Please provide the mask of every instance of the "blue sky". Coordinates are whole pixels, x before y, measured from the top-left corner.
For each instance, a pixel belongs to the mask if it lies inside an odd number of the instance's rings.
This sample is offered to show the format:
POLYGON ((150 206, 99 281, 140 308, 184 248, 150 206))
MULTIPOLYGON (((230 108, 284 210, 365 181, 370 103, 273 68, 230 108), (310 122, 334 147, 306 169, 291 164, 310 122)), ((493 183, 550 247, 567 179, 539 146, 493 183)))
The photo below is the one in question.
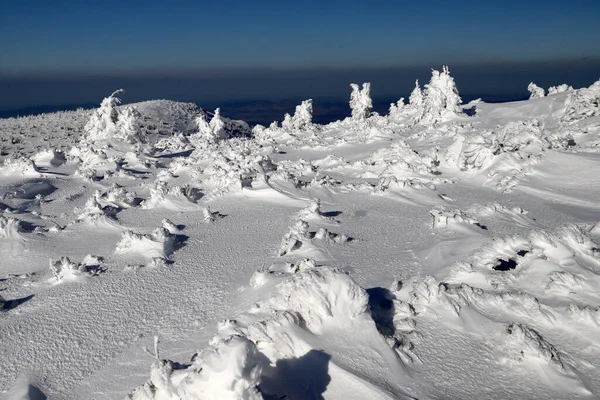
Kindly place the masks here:
POLYGON ((430 63, 478 63, 488 61, 518 61, 534 59, 558 59, 600 56, 600 1, 510 1, 335 1, 153 1, 18 1, 0 0, 0 73, 49 72, 65 71, 92 72, 204 69, 367 67, 418 65, 430 63))

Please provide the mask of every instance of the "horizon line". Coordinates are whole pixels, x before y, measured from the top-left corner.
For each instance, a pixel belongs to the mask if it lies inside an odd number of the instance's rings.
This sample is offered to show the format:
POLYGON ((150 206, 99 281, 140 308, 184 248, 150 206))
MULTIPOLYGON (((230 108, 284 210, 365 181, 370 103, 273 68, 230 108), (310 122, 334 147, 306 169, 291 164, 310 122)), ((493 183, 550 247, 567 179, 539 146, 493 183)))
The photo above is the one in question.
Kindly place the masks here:
POLYGON ((87 78, 136 77, 143 78, 147 77, 216 76, 256 75, 278 73, 313 73, 398 70, 407 69, 432 69, 441 68, 445 65, 454 68, 496 67, 494 68, 536 66, 536 64, 546 64, 551 63, 555 66, 574 63, 593 66, 600 63, 600 56, 591 56, 585 55, 577 57, 543 58, 512 60, 491 60, 487 59, 479 61, 469 60, 454 62, 441 62, 437 61, 400 64, 376 65, 358 65, 338 66, 332 65, 297 67, 283 66, 259 66, 237 67, 232 66, 214 67, 146 67, 103 69, 83 68, 62 68, 15 70, 0 70, 0 79, 31 79, 50 78, 61 79, 87 78))

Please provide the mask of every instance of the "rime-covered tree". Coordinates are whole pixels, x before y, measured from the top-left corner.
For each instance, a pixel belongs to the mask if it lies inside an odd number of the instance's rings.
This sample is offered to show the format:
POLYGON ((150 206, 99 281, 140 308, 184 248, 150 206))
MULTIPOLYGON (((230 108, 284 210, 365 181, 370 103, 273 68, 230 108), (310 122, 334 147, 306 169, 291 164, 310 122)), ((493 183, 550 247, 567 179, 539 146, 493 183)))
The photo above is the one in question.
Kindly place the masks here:
POLYGON ((282 121, 282 128, 293 130, 293 129, 298 130, 306 129, 312 126, 312 114, 313 110, 312 99, 304 100, 300 105, 296 106, 295 113, 293 117, 286 113, 283 123, 282 121))
POLYGON ((397 117, 401 114, 405 107, 404 98, 402 98, 396 103, 391 103, 390 106, 388 115, 391 117, 397 117))
POLYGON ((441 121, 443 114, 449 112, 457 114, 461 112, 461 106, 462 101, 460 97, 455 83, 453 78, 450 74, 448 66, 443 66, 442 71, 432 70, 432 76, 430 82, 426 84, 423 93, 423 102, 416 116, 416 122, 423 123, 436 123, 441 121))
POLYGON ((105 139, 114 136, 118 131, 117 125, 119 118, 119 113, 117 107, 122 101, 115 95, 124 92, 123 88, 115 91, 108 97, 103 99, 99 108, 95 110, 84 128, 87 134, 87 140, 94 141, 105 139))
POLYGON ((460 106, 462 102, 453 77, 450 74, 448 66, 443 66, 442 72, 436 70, 432 70, 432 76, 429 84, 425 85, 426 94, 424 100, 425 104, 432 108, 443 109, 457 113, 461 111, 460 106))
POLYGON ((131 106, 124 109, 118 116, 117 127, 120 137, 124 140, 130 143, 144 143, 145 139, 141 132, 140 125, 141 115, 136 107, 131 106))
POLYGON ((414 107, 418 107, 422 106, 423 102, 423 93, 418 80, 416 80, 415 83, 415 87, 411 93, 409 97, 409 104, 414 107))
POLYGON ((206 117, 207 117, 205 113, 202 113, 196 117, 196 124, 198 128, 198 133, 193 136, 198 135, 205 138, 212 138, 212 129, 209 124, 206 117))
POLYGON ((210 122, 209 125, 212 131, 212 134, 215 139, 224 139, 228 137, 225 127, 225 123, 223 119, 220 114, 220 108, 217 108, 214 113, 213 117, 210 122))
POLYGON ((530 99, 534 99, 541 98, 545 97, 545 90, 542 88, 536 85, 535 83, 531 82, 528 86, 527 90, 531 93, 530 98, 530 99))
POLYGON ((213 116, 210 121, 207 121, 207 114, 203 112, 196 119, 196 123, 198 127, 198 132, 190 137, 192 143, 197 146, 202 146, 208 143, 214 143, 220 140, 228 137, 225 127, 225 122, 220 114, 220 110, 218 107, 215 111, 213 116))
POLYGON ((351 86, 352 90, 350 98, 350 107, 352 111, 352 119, 357 120, 364 120, 370 117, 372 112, 372 101, 370 95, 370 83, 363 83, 361 91, 359 85, 353 83, 349 86, 351 86))

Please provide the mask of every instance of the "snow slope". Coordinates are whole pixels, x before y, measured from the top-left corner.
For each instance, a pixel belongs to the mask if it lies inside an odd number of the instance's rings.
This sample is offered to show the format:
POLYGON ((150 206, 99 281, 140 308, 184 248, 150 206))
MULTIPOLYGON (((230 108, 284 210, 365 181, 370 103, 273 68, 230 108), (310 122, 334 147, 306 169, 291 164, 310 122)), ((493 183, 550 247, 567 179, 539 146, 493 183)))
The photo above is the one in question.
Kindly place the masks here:
POLYGON ((464 105, 446 67, 421 89, 418 83, 407 105, 401 98, 384 117, 371 112, 370 85, 352 85, 352 118, 322 126, 312 122, 312 100, 305 101, 280 124, 253 127, 189 104, 158 100, 120 107, 116 91, 95 111, 66 112, 0 121, 0 339, 0 397, 10 399, 200 399, 597 398, 600 394, 600 203, 600 83, 576 91, 565 85, 545 91, 537 86, 532 100, 492 105, 477 101, 464 105))

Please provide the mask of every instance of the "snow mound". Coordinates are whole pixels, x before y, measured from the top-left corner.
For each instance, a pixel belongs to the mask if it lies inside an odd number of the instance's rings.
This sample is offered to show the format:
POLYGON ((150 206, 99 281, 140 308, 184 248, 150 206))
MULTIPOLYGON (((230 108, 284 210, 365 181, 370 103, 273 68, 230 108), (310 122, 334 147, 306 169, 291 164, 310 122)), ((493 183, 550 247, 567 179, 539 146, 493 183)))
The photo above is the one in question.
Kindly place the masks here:
POLYGON ((117 254, 133 253, 138 254, 150 259, 155 258, 161 258, 168 259, 171 254, 177 249, 178 240, 176 235, 172 234, 168 229, 161 227, 155 229, 152 233, 148 234, 136 233, 129 230, 123 232, 121 240, 117 244, 115 252, 117 254))
POLYGON ((156 359, 151 368, 151 377, 149 381, 129 394, 127 398, 133 400, 178 400, 188 399, 259 400, 263 399, 258 387, 261 370, 259 362, 258 352, 254 343, 243 336, 233 335, 212 342, 210 347, 195 355, 192 364, 185 369, 169 360, 156 359))
POLYGON ((536 331, 522 324, 511 324, 506 327, 505 348, 512 359, 521 362, 532 358, 541 360, 563 371, 565 370, 560 354, 554 346, 548 342, 536 331))
POLYGON ((467 214, 460 210, 447 211, 442 208, 437 208, 430 211, 429 213, 432 218, 432 228, 437 229, 445 228, 454 224, 464 224, 475 225, 481 227, 481 224, 474 218, 467 215, 467 214))
POLYGON ((36 167, 47 167, 45 168, 54 167, 58 167, 62 165, 67 161, 66 156, 64 152, 60 150, 50 149, 46 149, 35 154, 32 158, 34 162, 36 167))
POLYGON ((217 335, 211 340, 208 348, 199 352, 193 357, 191 365, 184 368, 168 360, 156 360, 152 367, 150 380, 130 393, 128 398, 138 400, 185 399, 189 398, 216 399, 256 399, 271 398, 270 388, 285 387, 286 380, 277 370, 278 360, 303 356, 298 339, 286 333, 291 326, 319 335, 326 324, 335 320, 350 321, 368 314, 368 294, 343 271, 329 268, 309 269, 293 274, 275 286, 275 292, 271 298, 254 306, 249 315, 255 321, 245 324, 231 320, 222 321, 219 325, 217 335))
POLYGON ((408 176, 416 174, 431 175, 435 173, 435 166, 437 163, 437 154, 419 154, 412 149, 405 141, 399 140, 387 147, 375 151, 365 160, 354 162, 351 166, 364 171, 363 176, 368 177, 376 176, 377 177, 395 177, 408 176), (367 170, 372 175, 366 175, 367 170))

